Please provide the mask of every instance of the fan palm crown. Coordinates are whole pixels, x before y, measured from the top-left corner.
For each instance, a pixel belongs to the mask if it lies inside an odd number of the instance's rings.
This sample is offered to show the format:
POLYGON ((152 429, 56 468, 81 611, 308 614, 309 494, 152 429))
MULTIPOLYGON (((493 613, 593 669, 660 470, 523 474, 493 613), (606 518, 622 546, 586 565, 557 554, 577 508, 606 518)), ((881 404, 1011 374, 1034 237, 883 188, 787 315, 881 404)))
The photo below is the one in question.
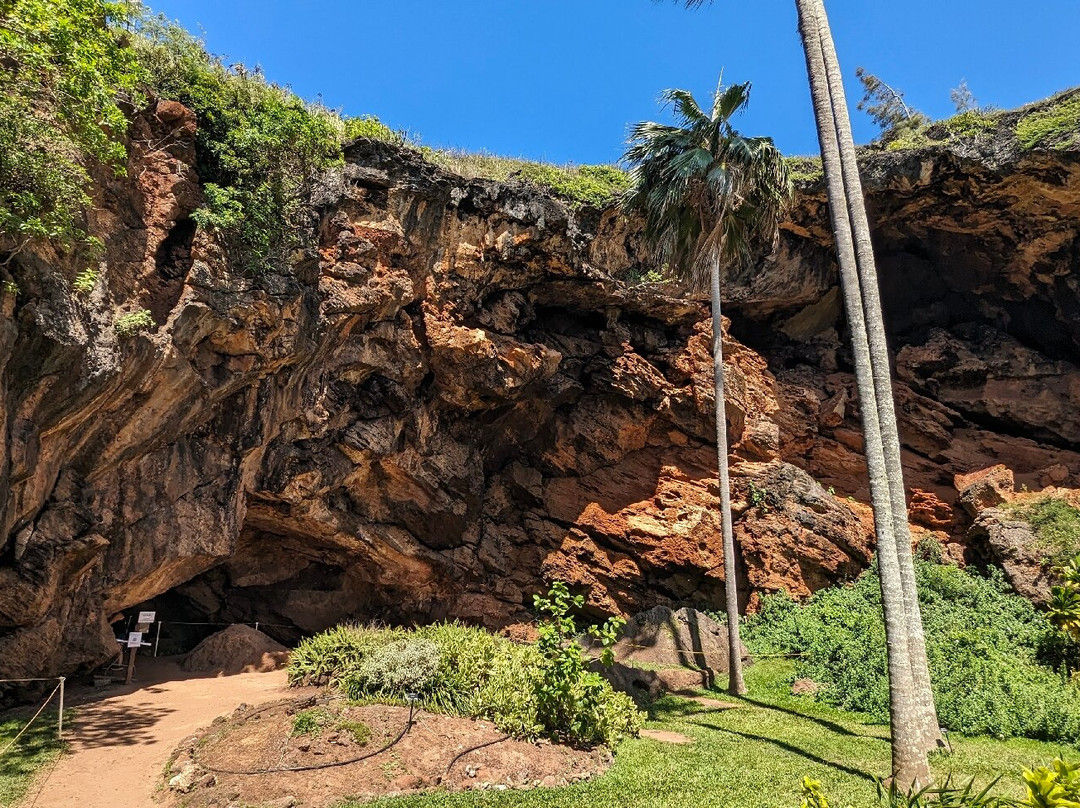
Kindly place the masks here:
POLYGON ((773 236, 779 216, 792 195, 792 185, 786 165, 770 138, 741 136, 733 127, 733 119, 749 104, 751 83, 717 87, 709 113, 702 109, 689 91, 668 89, 662 97, 674 110, 675 124, 644 122, 633 127, 624 160, 632 166, 633 184, 624 205, 644 216, 644 235, 657 252, 657 258, 674 275, 699 289, 707 287, 711 261, 730 263, 747 259, 754 241, 773 236))

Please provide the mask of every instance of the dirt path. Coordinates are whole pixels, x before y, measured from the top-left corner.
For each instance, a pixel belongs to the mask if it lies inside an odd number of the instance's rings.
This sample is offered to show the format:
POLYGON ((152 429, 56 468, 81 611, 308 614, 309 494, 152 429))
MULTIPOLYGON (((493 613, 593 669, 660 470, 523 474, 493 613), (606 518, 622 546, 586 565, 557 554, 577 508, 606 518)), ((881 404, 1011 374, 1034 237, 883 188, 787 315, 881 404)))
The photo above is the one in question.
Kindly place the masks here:
POLYGON ((254 705, 287 695, 285 670, 205 678, 181 671, 173 662, 149 659, 140 668, 137 686, 114 688, 104 693, 89 691, 73 696, 78 709, 68 736, 69 749, 44 781, 33 786, 24 808, 148 808, 154 804, 154 794, 168 756, 182 739, 244 702, 254 705))

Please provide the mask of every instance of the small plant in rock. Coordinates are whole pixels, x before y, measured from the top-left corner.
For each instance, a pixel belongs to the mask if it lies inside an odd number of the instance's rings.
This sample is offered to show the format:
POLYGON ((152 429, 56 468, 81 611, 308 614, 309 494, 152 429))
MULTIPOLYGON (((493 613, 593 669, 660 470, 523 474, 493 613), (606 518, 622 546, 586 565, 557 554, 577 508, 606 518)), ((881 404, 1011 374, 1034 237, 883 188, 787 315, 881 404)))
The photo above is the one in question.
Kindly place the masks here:
POLYGON ((748 484, 748 501, 752 507, 758 508, 764 512, 769 512, 769 507, 768 499, 769 493, 765 487, 760 487, 751 480, 748 484))
POLYGON ((77 294, 84 295, 89 295, 95 287, 100 276, 99 272, 92 268, 87 268, 78 274, 72 284, 72 288, 77 294))
POLYGON ((130 337, 140 332, 152 329, 156 325, 149 310, 144 309, 117 316, 114 323, 117 335, 122 338, 130 337))
POLYGON ((2 290, 5 294, 16 297, 20 294, 20 287, 13 281, 7 280, 2 283, 2 290))

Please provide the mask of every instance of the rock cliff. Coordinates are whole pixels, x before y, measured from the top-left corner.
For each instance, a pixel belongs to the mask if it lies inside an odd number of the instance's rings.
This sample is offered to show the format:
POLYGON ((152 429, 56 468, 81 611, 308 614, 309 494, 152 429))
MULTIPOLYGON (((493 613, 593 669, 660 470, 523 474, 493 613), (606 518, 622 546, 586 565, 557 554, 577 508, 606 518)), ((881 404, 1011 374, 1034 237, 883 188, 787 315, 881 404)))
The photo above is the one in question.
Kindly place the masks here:
MULTIPOLYGON (((76 293, 71 286, 87 259, 44 248, 22 252, 8 265, 21 293, 5 292, 0 332, 3 462, 0 466, 0 676, 69 672, 97 664, 115 649, 110 619, 141 604, 156 604, 167 619, 258 620, 297 636, 348 618, 394 622, 456 617, 497 627, 525 618, 531 595, 551 579, 567 580, 586 593, 591 610, 629 613, 665 603, 717 607, 730 579, 748 596, 784 588, 802 595, 864 569, 872 553, 858 417, 821 189, 807 186, 773 253, 726 286, 732 325, 726 336, 740 568, 723 569, 716 504, 709 321, 701 301, 624 281, 647 264, 632 226, 613 211, 574 210, 531 184, 463 180, 395 147, 359 141, 317 194, 319 250, 296 258, 291 272, 253 277, 232 273, 221 247, 189 218, 202 199, 193 155, 194 118, 177 103, 161 102, 135 120, 127 176, 99 181, 89 229, 105 243, 93 292, 76 293), (130 328, 125 313, 149 310, 153 327, 130 328)), ((865 166, 898 380, 897 393, 914 521, 960 553, 971 518, 956 497, 954 475, 1004 462, 1028 486, 1076 484, 1080 473, 1080 375, 1074 363, 1080 352, 1080 156, 1074 151, 1027 153, 990 141, 867 156, 865 166)))

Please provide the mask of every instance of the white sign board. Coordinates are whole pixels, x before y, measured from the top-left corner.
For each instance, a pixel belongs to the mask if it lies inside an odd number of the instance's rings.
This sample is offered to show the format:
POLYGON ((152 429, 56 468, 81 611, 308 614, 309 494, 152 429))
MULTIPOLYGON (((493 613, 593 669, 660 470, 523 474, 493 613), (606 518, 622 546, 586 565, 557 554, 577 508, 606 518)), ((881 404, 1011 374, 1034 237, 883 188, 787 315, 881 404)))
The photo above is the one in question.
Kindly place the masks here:
POLYGON ((129 632, 127 640, 127 648, 137 648, 141 646, 143 633, 135 631, 137 632, 129 632))
POLYGON ((155 622, 156 616, 156 611, 139 611, 138 616, 137 623, 151 623, 155 622))

